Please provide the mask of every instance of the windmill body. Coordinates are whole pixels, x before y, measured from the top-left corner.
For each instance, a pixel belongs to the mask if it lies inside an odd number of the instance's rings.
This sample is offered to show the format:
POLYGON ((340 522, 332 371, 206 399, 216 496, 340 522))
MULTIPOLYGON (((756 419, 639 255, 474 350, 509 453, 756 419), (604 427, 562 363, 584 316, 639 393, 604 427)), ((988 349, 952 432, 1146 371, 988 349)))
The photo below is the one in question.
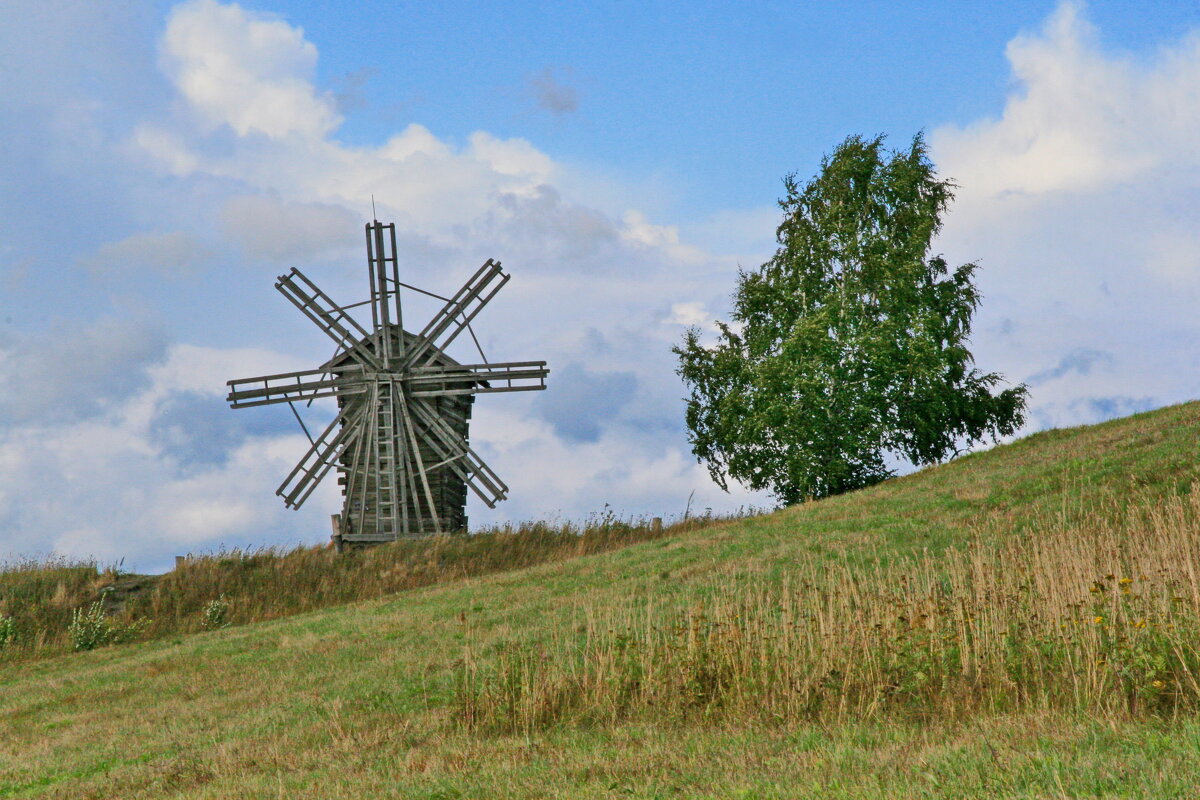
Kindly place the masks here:
POLYGON ((465 504, 468 488, 491 507, 507 496, 508 488, 469 446, 469 422, 475 394, 544 389, 548 370, 544 361, 488 363, 480 350, 481 363, 462 364, 448 356, 445 349, 465 332, 477 343, 470 322, 509 279, 498 262, 488 260, 445 304, 419 333, 403 329, 400 287, 431 294, 399 282, 394 225, 374 222, 366 226, 370 299, 341 307, 296 269, 278 279, 275 287, 336 343, 336 354, 317 369, 229 381, 229 401, 233 408, 288 403, 299 420, 295 405, 326 397, 337 398, 338 415, 318 437, 309 436, 311 447, 276 491, 290 508, 299 508, 330 469, 336 469, 344 500, 342 513, 334 516, 334 538, 339 547, 463 530, 466 526, 465 504), (370 330, 349 312, 370 305, 370 330))

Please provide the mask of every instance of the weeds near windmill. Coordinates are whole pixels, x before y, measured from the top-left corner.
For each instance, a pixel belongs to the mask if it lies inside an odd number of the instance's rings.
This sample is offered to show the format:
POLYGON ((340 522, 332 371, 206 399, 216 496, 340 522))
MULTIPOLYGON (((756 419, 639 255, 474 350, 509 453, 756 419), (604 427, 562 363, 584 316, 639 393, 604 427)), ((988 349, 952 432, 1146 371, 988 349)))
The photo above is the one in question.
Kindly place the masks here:
POLYGON ((39 658, 141 638, 156 638, 272 619, 458 579, 473 577, 613 550, 621 547, 719 523, 727 518, 699 517, 657 529, 649 520, 622 520, 610 511, 582 523, 503 525, 468 536, 447 536, 401 541, 378 548, 339 554, 325 547, 301 547, 290 550, 231 551, 190 559, 180 568, 146 584, 143 590, 122 599, 119 610, 106 611, 97 598, 118 576, 92 562, 30 561, 0 569, 0 616, 0 651, 0 657, 15 659, 39 658), (12 630, 7 647, 3 631, 12 630))

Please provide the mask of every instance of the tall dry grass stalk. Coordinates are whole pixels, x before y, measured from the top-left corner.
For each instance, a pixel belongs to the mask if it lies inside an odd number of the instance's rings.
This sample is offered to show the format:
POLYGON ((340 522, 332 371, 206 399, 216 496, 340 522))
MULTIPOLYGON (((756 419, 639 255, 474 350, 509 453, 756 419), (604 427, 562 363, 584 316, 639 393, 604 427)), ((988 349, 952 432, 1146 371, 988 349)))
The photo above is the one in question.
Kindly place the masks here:
POLYGON ((1159 503, 1097 509, 1068 524, 1066 515, 1044 520, 1023 536, 930 557, 878 563, 867 569, 838 568, 821 557, 795 563, 781 585, 718 584, 705 593, 710 599, 685 610, 663 611, 651 603, 614 612, 582 607, 579 637, 560 639, 543 649, 514 648, 485 665, 467 651, 457 690, 458 720, 470 729, 524 731, 564 722, 604 723, 632 717, 786 721, 888 715, 937 715, 943 718, 1029 707, 1111 714, 1169 713, 1200 706, 1200 489, 1159 503))

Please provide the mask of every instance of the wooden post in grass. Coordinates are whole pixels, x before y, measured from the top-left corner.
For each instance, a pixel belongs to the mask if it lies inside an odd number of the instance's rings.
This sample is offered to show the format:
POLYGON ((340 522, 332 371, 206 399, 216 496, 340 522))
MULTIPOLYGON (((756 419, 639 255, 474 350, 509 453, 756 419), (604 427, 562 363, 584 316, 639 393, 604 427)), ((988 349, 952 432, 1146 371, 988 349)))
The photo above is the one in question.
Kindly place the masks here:
POLYGON ((653 535, 659 535, 662 533, 663 525, 663 521, 661 517, 654 517, 652 520, 651 528, 653 535))
POLYGON ((341 514, 331 514, 331 520, 332 530, 331 545, 338 553, 342 552, 343 544, 341 526, 341 514))

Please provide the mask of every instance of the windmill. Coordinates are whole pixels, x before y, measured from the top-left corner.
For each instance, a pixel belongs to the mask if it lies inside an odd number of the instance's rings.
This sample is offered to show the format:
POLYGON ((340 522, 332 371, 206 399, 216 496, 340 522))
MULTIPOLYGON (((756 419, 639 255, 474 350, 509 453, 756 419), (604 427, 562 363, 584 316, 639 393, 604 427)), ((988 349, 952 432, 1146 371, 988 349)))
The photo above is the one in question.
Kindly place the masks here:
POLYGON ((275 287, 337 345, 335 355, 316 369, 229 381, 228 401, 234 409, 288 403, 312 445, 276 491, 288 508, 299 509, 330 469, 336 468, 344 500, 342 512, 333 516, 334 540, 339 548, 466 529, 465 502, 468 487, 490 507, 507 497, 508 488, 469 446, 468 425, 475 394, 542 390, 549 372, 544 361, 488 363, 469 323, 511 277, 489 258, 451 298, 442 297, 399 281, 394 224, 375 222, 366 225, 369 299, 341 307, 296 268, 279 278, 275 287), (401 287, 437 298, 446 303, 417 334, 402 329, 401 287), (312 438, 295 407, 326 396, 337 398, 338 414, 321 434, 312 438), (461 364, 448 356, 445 349, 465 331, 474 341, 483 363, 461 364), (370 330, 348 312, 370 305, 370 330))

